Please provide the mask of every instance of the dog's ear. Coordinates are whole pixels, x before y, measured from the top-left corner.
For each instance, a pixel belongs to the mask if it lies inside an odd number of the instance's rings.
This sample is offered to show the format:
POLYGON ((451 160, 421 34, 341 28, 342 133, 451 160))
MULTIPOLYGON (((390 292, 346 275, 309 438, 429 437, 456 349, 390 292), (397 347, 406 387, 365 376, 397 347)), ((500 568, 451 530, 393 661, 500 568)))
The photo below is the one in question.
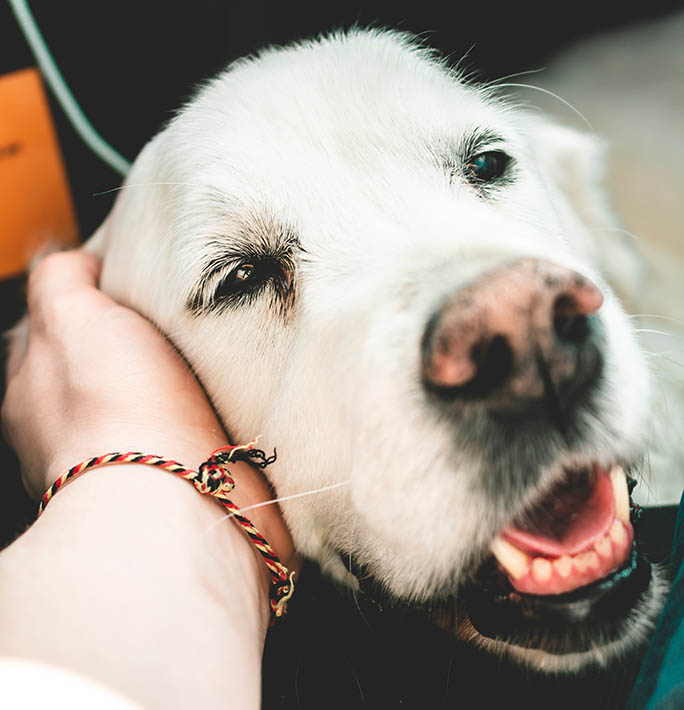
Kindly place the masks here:
POLYGON ((102 224, 85 245, 86 249, 97 254, 103 261, 100 283, 102 290, 122 304, 135 309, 158 324, 163 321, 169 302, 168 292, 175 293, 164 282, 170 272, 168 240, 170 235, 168 181, 164 174, 162 133, 150 141, 139 154, 118 194, 112 210, 102 224))
POLYGON ((631 305, 636 302, 645 278, 644 263, 638 252, 634 238, 625 231, 612 208, 605 185, 607 149, 598 137, 577 131, 536 117, 532 141, 535 161, 546 183, 551 185, 561 194, 575 218, 582 223, 590 237, 582 246, 622 299, 631 305))

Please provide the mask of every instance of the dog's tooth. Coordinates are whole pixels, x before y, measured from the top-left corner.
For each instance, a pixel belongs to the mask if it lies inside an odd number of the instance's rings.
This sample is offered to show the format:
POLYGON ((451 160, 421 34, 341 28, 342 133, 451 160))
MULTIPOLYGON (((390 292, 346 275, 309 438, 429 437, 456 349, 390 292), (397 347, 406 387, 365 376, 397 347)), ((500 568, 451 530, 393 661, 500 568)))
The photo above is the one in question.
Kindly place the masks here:
POLYGON ((582 559, 582 567, 584 571, 592 575, 596 574, 600 569, 600 560, 598 554, 594 550, 590 550, 579 555, 582 559))
POLYGON ((567 555, 563 555, 553 561, 553 567, 557 575, 562 579, 567 579, 570 575, 573 569, 573 561, 571 557, 567 555))
POLYGON ((552 564, 547 559, 538 557, 533 560, 531 568, 531 573, 536 582, 544 583, 550 580, 553 570, 552 564))
POLYGON ((629 495, 625 473, 622 467, 616 465, 611 469, 610 474, 614 494, 616 510, 616 518, 628 524, 630 517, 630 508, 629 495))
POLYGON ((521 578, 527 571, 529 567, 529 556, 498 535, 493 541, 491 545, 490 550, 494 556, 506 571, 516 580, 521 578))
POLYGON ((625 547, 628 541, 628 534, 623 524, 620 520, 616 520, 611 527, 609 531, 609 535, 613 543, 620 549, 625 547))
POLYGON ((576 570, 581 574, 583 574, 587 572, 589 566, 587 557, 586 557, 585 553, 581 553, 574 556, 573 558, 576 570))
POLYGON ((606 561, 612 561, 613 557, 613 553, 612 544, 610 538, 606 535, 600 539, 594 544, 594 548, 600 559, 606 561))

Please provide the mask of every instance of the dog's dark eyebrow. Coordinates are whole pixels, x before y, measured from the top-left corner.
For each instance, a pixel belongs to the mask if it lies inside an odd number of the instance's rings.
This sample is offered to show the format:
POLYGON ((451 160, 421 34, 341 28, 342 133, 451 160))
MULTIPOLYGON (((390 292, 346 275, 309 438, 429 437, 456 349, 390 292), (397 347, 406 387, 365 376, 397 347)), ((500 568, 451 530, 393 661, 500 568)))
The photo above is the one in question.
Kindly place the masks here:
MULTIPOLYGON (((216 287, 215 281, 222 271, 227 273, 241 264, 266 265, 271 271, 275 280, 277 271, 293 273, 296 254, 302 250, 297 233, 292 229, 273 220, 261 218, 243 220, 237 227, 233 227, 225 237, 215 236, 206 241, 203 251, 203 259, 198 280, 186 300, 186 309, 195 316, 222 309, 230 305, 239 305, 241 298, 219 300, 215 297, 216 287)), ((292 278, 288 278, 287 284, 276 284, 276 295, 282 298, 282 307, 292 301, 293 285, 292 278)))
POLYGON ((461 175, 465 164, 479 154, 489 150, 498 149, 506 144, 506 139, 493 129, 485 128, 474 128, 457 138, 452 136, 432 145, 428 149, 442 169, 451 177, 461 175))
POLYGON ((466 160, 488 149, 497 144, 505 143, 505 139, 498 133, 490 129, 475 129, 463 137, 459 147, 459 153, 462 159, 466 160))
POLYGON ((507 142, 505 137, 493 129, 485 128, 474 128, 457 138, 452 137, 441 143, 438 150, 432 148, 431 152, 441 169, 447 176, 450 182, 466 180, 476 186, 481 196, 491 196, 499 189, 511 183, 515 176, 515 160, 509 155, 506 149, 507 142), (489 152, 500 153, 503 157, 503 171, 493 179, 475 183, 469 175, 468 165, 477 155, 489 152))

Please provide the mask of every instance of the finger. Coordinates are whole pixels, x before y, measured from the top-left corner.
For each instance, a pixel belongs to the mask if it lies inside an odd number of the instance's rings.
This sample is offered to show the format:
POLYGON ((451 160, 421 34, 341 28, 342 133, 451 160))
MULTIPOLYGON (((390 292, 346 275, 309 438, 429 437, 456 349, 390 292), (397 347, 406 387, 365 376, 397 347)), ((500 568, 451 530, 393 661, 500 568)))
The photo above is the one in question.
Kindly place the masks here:
POLYGON ((50 254, 43 258, 31 272, 28 284, 28 298, 29 312, 43 303, 50 303, 60 296, 70 292, 86 288, 96 288, 100 270, 100 263, 98 258, 92 254, 79 249, 75 250, 50 254))

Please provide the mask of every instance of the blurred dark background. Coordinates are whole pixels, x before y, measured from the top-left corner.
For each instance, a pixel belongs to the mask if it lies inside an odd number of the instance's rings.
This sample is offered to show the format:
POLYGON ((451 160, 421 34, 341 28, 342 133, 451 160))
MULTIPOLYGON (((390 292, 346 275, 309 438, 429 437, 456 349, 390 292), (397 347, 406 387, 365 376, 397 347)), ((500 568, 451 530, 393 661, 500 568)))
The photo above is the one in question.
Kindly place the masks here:
MULTIPOLYGON (((238 57, 272 43, 281 43, 354 24, 388 26, 415 32, 456 61, 467 54, 466 64, 483 81, 543 66, 551 56, 580 38, 660 16, 684 6, 683 0, 653 0, 649 3, 601 3, 576 0, 571 3, 412 2, 395 1, 295 3, 143 0, 35 0, 29 4, 64 77, 93 125, 109 143, 130 160, 193 91, 194 85, 238 57)), ((264 708, 370 707, 437 708, 457 707, 594 708, 622 707, 638 658, 607 677, 596 671, 574 679, 544 679, 510 668, 503 660, 488 658, 429 629, 406 612, 379 613, 374 607, 360 608, 334 590, 311 568, 305 572, 288 620, 272 632, 265 657, 264 708)), ((116 194, 94 195, 118 186, 121 178, 85 148, 50 95, 51 104, 83 238, 87 238, 106 215, 116 194)), ((6 447, 0 445, 0 547, 10 541, 33 518, 34 506, 21 489, 16 462, 6 447)), ((0 5, 0 74, 36 64, 7 4, 0 5)), ((673 514, 672 509, 646 515, 642 528, 652 559, 667 557, 673 514)), ((10 326, 22 312, 22 277, 0 281, 0 331, 10 326)))

